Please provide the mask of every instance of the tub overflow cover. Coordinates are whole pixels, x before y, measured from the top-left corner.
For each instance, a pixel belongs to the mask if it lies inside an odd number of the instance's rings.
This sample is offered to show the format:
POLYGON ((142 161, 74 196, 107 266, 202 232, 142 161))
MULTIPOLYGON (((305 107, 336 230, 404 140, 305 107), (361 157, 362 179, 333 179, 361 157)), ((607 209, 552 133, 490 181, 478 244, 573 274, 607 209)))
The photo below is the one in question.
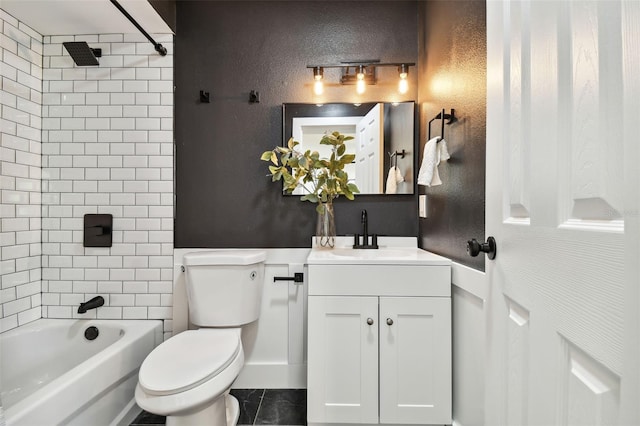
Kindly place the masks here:
POLYGON ((98 337, 99 333, 99 332, 98 328, 94 326, 91 326, 86 329, 84 334, 86 339, 92 341, 90 340, 94 340, 98 337))

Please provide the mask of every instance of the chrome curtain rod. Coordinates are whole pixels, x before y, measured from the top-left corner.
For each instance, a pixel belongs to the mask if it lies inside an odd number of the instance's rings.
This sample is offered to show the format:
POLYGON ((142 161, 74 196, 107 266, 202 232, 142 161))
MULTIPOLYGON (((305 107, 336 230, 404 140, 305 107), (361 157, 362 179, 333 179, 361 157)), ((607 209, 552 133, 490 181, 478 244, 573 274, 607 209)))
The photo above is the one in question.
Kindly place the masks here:
POLYGON ((155 50, 162 56, 166 56, 167 52, 166 48, 161 45, 163 44, 158 43, 145 31, 131 15, 119 4, 117 0, 110 0, 113 5, 143 34, 154 46, 155 50))

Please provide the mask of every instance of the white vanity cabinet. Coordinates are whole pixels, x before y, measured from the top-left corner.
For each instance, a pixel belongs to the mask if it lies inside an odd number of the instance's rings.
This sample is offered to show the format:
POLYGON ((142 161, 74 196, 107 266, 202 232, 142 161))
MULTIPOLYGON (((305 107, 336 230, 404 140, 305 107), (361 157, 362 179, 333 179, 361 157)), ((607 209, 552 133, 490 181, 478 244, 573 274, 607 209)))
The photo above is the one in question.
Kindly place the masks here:
POLYGON ((378 417, 378 301, 378 297, 322 296, 310 296, 308 302, 308 337, 307 416, 308 422, 333 423, 378 423, 378 417))
POLYGON ((447 259, 429 254, 431 263, 417 262, 406 264, 372 262, 358 263, 354 260, 338 261, 333 264, 315 259, 312 253, 309 258, 307 416, 309 425, 336 424, 451 424, 451 328, 450 265, 447 259))
POLYGON ((380 317, 379 326, 379 375, 379 422, 385 424, 451 424, 451 384, 451 307, 450 298, 423 297, 380 297, 379 302, 380 317))

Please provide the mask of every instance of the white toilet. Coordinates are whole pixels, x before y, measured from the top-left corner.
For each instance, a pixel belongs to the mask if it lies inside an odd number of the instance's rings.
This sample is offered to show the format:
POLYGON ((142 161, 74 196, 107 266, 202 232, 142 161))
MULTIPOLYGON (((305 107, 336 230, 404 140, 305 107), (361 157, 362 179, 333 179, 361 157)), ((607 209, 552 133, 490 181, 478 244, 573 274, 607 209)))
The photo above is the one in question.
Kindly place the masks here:
POLYGON ((243 367, 244 361, 240 327, 258 319, 260 312, 266 252, 258 250, 213 250, 185 254, 184 261, 190 323, 201 328, 183 332, 172 337, 155 348, 143 362, 139 372, 139 379, 135 394, 136 401, 140 407, 151 413, 167 416, 166 426, 199 425, 228 426, 237 425, 239 413, 239 402, 229 394, 229 389, 243 367))

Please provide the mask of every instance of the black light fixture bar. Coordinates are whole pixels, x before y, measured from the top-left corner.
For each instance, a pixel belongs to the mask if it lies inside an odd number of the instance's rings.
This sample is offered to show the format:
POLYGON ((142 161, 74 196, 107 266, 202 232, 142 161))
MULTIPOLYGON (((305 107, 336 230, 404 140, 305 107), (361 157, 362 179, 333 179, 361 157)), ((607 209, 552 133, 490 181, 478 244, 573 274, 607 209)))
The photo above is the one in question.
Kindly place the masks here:
POLYGON ((153 39, 138 23, 118 2, 117 0, 111 0, 111 2, 132 24, 153 44, 156 51, 162 56, 167 56, 167 49, 153 39))
POLYGON ((372 60, 367 61, 346 61, 339 64, 324 64, 308 65, 307 68, 338 68, 357 67, 361 66, 368 67, 385 67, 392 66, 397 67, 404 66, 408 67, 411 66, 415 66, 415 63, 405 62, 386 63, 382 63, 378 61, 372 60))

